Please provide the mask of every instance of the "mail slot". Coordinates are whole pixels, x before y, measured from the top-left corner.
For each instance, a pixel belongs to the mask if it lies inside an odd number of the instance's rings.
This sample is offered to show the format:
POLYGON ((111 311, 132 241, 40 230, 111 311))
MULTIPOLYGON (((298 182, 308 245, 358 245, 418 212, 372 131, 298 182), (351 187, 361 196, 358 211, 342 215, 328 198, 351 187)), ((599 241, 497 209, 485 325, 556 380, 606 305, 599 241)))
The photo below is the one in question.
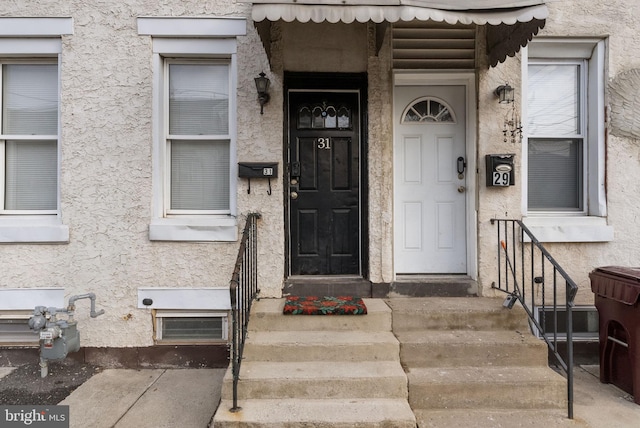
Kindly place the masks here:
POLYGON ((277 177, 277 162, 239 162, 239 177, 244 178, 273 178, 277 177))
POLYGON ((514 154, 489 154, 485 156, 486 162, 486 185, 489 187, 503 187, 515 185, 514 154))

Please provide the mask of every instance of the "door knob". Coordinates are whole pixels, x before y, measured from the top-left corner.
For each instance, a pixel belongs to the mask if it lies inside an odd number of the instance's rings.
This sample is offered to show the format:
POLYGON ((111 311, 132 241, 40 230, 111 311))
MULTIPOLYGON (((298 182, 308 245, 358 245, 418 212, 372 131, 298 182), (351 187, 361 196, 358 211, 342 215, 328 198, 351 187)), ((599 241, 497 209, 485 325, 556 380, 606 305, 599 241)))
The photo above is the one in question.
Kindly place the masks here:
POLYGON ((460 193, 464 193, 466 190, 467 189, 463 186, 459 186, 457 190, 460 193))
POLYGON ((298 193, 294 191, 290 193, 290 194, 291 199, 295 199, 294 200, 298 198, 298 193))

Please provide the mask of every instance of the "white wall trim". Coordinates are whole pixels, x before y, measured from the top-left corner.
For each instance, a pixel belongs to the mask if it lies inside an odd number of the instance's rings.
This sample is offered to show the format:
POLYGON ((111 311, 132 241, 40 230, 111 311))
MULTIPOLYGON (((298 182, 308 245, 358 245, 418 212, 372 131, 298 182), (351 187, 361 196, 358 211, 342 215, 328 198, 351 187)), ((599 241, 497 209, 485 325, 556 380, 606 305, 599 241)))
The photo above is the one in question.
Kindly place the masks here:
POLYGON ((40 306, 60 308, 64 308, 64 288, 52 287, 47 288, 16 288, 0 289, 0 310, 33 310, 36 306, 40 306))
POLYGON ((148 35, 156 37, 234 37, 246 35, 246 18, 229 17, 219 18, 195 17, 139 17, 137 20, 139 35, 148 35))
POLYGON ((4 216, 0 218, 0 243, 69 243, 69 227, 63 224, 59 216, 51 215, 53 216, 35 216, 7 217, 4 216))
POLYGON ((55 56, 62 52, 62 44, 60 38, 19 38, 9 37, 7 38, 0 38, 0 55, 5 56, 22 56, 45 55, 55 56))
POLYGON ((538 241, 543 243, 552 242, 608 242, 614 240, 614 233, 613 226, 608 225, 605 218, 590 216, 582 216, 578 217, 524 217, 522 221, 532 233, 538 241))
POLYGON ((73 35, 73 18, 69 17, 2 17, 0 20, 0 37, 10 36, 27 37, 59 37, 63 35, 73 35))
POLYGON ((142 287, 138 289, 138 308, 156 309, 193 310, 231 310, 231 305, 229 288, 225 287, 195 288, 188 288, 142 287), (153 304, 147 305, 143 304, 143 299, 151 299, 153 304))

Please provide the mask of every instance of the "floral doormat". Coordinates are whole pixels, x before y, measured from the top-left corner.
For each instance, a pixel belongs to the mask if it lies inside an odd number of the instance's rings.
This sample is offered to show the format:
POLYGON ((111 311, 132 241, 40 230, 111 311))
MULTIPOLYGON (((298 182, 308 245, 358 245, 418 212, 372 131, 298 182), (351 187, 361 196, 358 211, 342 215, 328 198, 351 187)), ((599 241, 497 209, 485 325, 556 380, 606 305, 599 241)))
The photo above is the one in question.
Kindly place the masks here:
POLYGON ((358 297, 348 296, 329 297, 327 296, 322 297, 312 296, 290 296, 286 298, 284 307, 283 314, 288 315, 362 315, 367 314, 367 309, 362 299, 358 297))

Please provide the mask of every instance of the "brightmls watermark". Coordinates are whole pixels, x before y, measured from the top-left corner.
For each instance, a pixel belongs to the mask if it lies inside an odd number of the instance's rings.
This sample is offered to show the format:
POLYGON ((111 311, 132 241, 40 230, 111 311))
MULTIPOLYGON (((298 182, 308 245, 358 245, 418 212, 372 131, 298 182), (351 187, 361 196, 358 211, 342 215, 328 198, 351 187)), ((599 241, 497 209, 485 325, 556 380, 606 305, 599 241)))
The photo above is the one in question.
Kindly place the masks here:
POLYGON ((63 405, 39 406, 32 406, 12 405, 10 406, 0 406, 0 428, 13 428, 22 427, 45 428, 69 428, 69 406, 63 405))

